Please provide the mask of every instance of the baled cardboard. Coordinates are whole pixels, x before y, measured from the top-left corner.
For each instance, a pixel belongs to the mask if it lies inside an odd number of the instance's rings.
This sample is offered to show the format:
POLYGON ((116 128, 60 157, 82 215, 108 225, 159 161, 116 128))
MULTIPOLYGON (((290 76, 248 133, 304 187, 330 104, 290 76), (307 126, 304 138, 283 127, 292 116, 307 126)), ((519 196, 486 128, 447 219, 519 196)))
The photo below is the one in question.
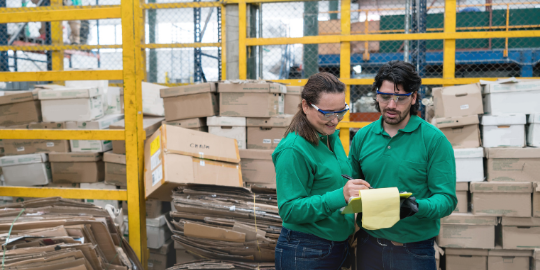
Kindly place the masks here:
POLYGON ((499 246, 497 246, 496 249, 489 250, 488 257, 488 270, 529 270, 530 265, 529 261, 533 254, 533 250, 507 250, 503 249, 499 246))
POLYGON ((203 93, 211 93, 217 91, 217 82, 209 82, 205 83, 199 83, 191 85, 179 86, 161 89, 160 93, 161 97, 163 98, 188 95, 203 93))
POLYGON ((126 156, 122 154, 116 154, 112 152, 106 152, 103 154, 103 158, 105 169, 105 175, 104 177, 105 183, 109 184, 123 187, 127 187, 126 156))
POLYGON ((237 141, 239 149, 246 149, 246 117, 230 117, 214 116, 207 118, 208 132, 215 135, 233 139, 237 141))
POLYGON ((466 85, 445 87, 437 88, 433 88, 432 92, 434 99, 435 118, 474 115, 484 114, 482 100, 481 87, 479 83, 466 85))
MULTIPOLYGON (((19 139, 3 139, 4 151, 5 155, 22 155, 38 153, 59 152, 69 152, 70 148, 69 144, 67 140, 41 140, 19 139)), ((24 125, 24 128, 33 129, 65 129, 65 123, 47 123, 43 122, 41 123, 31 123, 27 125, 24 125)), ((23 125, 15 127, 18 128, 23 128, 23 125)))
POLYGON ((174 265, 175 263, 175 251, 173 247, 173 242, 170 238, 161 248, 157 249, 150 249, 150 255, 148 261, 148 270, 164 270, 174 265))
POLYGON ((445 253, 446 257, 446 270, 461 270, 465 269, 474 270, 488 270, 487 264, 488 254, 488 250, 480 249, 465 249, 447 248, 445 253))
POLYGON ((242 177, 245 182, 266 184, 275 185, 276 181, 276 175, 273 162, 272 161, 272 156, 273 150, 264 150, 248 149, 246 150, 240 150, 241 165, 242 171, 242 177))
POLYGON ((45 122, 85 121, 93 120, 102 117, 104 114, 103 101, 102 102, 103 92, 98 88, 90 88, 84 89, 42 90, 38 92, 39 99, 41 100, 41 105, 43 120, 45 122))
POLYGON ((4 91, 0 92, 0 126, 9 126, 25 124, 33 122, 42 122, 41 103, 37 97, 38 89, 33 91, 4 91))
POLYGON ((102 182, 104 179, 104 165, 102 159, 102 153, 92 152, 78 152, 76 153, 50 153, 49 157, 51 164, 52 178, 54 183, 87 183, 102 182))
POLYGON ((467 182, 459 182, 457 183, 456 184, 456 196, 458 200, 457 206, 453 212, 456 213, 467 213, 468 211, 468 207, 469 203, 468 201, 469 187, 469 183, 467 182))
POLYGON ((298 111, 298 107, 301 102, 302 98, 301 97, 301 93, 303 90, 303 86, 287 86, 287 93, 284 98, 284 102, 285 106, 284 113, 287 114, 296 114, 298 111))
POLYGON ((485 155, 487 159, 487 177, 488 181, 501 182, 539 182, 538 174, 540 175, 540 148, 485 148, 485 155))
POLYGON ((441 247, 458 248, 472 248, 489 249, 495 247, 495 226, 498 224, 497 217, 479 216, 468 213, 453 213, 451 215, 441 219, 440 233, 437 238, 437 242, 441 247))
POLYGON ((206 239, 210 239, 219 241, 223 241, 243 243, 246 241, 246 234, 232 230, 222 228, 218 228, 204 225, 196 223, 186 222, 184 225, 184 234, 189 237, 193 237, 206 239))
MULTIPOLYGON (((182 248, 183 249, 175 249, 176 254, 176 264, 179 264, 194 261, 198 260, 199 258, 196 257, 182 248)), ((176 242, 175 243, 176 245, 176 242)))
MULTIPOLYGON (((73 121, 66 122, 66 129, 91 130, 108 129, 110 125, 111 125, 123 119, 125 115, 119 114, 113 115, 108 115, 102 118, 96 120, 90 121, 81 121, 77 122, 73 121)), ((70 140, 71 152, 103 152, 108 151, 112 149, 112 140, 70 140)))
POLYGON ((531 218, 533 217, 526 218, 502 217, 501 224, 498 228, 500 237, 501 244, 504 249, 531 249, 540 248, 540 218, 531 218))
POLYGON ((477 115, 470 115, 468 116, 462 116, 443 118, 435 118, 432 120, 435 126, 437 126, 445 135, 452 145, 453 148, 476 148, 481 146, 480 137, 479 119, 477 115))
POLYGON ((483 145, 485 147, 525 147, 525 134, 526 114, 513 114, 511 115, 486 115, 482 117, 483 145))
POLYGON ((483 94, 483 100, 485 112, 487 114, 500 114, 519 113, 528 114, 540 112, 540 104, 536 101, 540 99, 540 80, 517 80, 505 80, 494 82, 490 82, 480 81, 484 85, 483 94))
MULTIPOLYGON (((161 125, 164 119, 165 118, 159 117, 143 117, 143 127, 145 131, 147 138, 153 134, 161 125)), ((126 154, 125 141, 112 141, 113 153, 120 154, 126 154)), ((125 120, 120 121, 116 122, 109 126, 109 129, 125 129, 125 120)))
MULTIPOLYGON (((80 183, 80 188, 85 189, 89 189, 108 190, 115 190, 118 188, 114 185, 107 184, 105 183, 100 182, 98 183, 80 183)), ((105 209, 105 206, 108 204, 113 206, 117 209, 121 208, 120 207, 119 201, 113 200, 101 200, 85 199, 84 201, 88 203, 91 203, 95 205, 105 209)))
POLYGON ((494 182, 474 182, 476 183, 471 183, 470 188, 472 196, 472 212, 476 215, 514 217, 531 217, 531 202, 532 184, 529 182, 514 183, 494 182))
POLYGON ((218 84, 218 90, 220 94, 219 116, 226 116, 253 117, 269 117, 277 115, 284 114, 284 95, 287 91, 286 86, 281 84, 263 81, 228 81, 218 84))
POLYGON ((532 205, 533 217, 540 217, 540 187, 539 183, 533 183, 533 188, 532 205))
POLYGON ((47 154, 42 153, 40 154, 36 154, 0 157, 0 167, 2 168, 4 179, 4 184, 7 186, 24 186, 47 185, 51 180, 51 172, 50 165, 48 162, 47 154))
POLYGON ((170 240, 171 236, 171 232, 166 224, 166 218, 164 214, 156 218, 146 218, 147 236, 147 247, 153 249, 159 249, 165 244, 167 240, 170 240))
POLYGON ((195 128, 200 128, 205 127, 207 126, 206 122, 206 118, 202 117, 204 118, 196 118, 180 120, 171 121, 167 121, 166 124, 169 125, 186 128, 192 129, 195 128))
POLYGON ((483 148, 470 148, 454 149, 455 160, 456 164, 456 182, 480 182, 484 181, 484 167, 483 162, 484 152, 483 148))
POLYGON ((530 125, 528 125, 527 136, 527 145, 529 146, 540 147, 540 113, 537 113, 529 115, 527 123, 530 125))

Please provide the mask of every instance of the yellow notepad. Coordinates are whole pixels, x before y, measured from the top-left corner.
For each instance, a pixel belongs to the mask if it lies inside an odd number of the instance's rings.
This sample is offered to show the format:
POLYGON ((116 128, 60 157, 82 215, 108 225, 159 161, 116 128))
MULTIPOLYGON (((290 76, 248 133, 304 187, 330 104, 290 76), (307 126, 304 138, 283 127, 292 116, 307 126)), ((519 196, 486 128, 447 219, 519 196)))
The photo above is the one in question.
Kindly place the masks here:
MULTIPOLYGON (((362 203, 360 195, 359 197, 352 198, 346 207, 344 207, 341 213, 344 214, 349 214, 358 213, 362 212, 362 203)), ((400 198, 407 198, 413 195, 411 194, 413 193, 406 192, 402 192, 404 193, 400 193, 400 198)))

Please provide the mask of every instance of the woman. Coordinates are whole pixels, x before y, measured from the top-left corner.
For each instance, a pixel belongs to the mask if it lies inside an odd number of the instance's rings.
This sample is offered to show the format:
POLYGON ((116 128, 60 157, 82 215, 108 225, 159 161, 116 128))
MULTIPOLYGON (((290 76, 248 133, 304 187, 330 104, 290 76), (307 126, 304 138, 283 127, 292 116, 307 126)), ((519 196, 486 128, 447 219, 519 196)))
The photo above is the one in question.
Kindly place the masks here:
POLYGON ((349 109, 345 101, 345 85, 330 73, 319 73, 310 77, 301 94, 302 101, 283 139, 273 153, 273 161, 275 165, 279 213, 283 221, 283 227, 275 251, 276 270, 295 269, 339 269, 348 256, 348 238, 354 231, 354 214, 342 215, 340 209, 345 206, 351 197, 357 197, 360 189, 367 189, 370 184, 362 180, 347 181, 340 175, 345 174, 350 175, 352 171, 335 127, 349 109))

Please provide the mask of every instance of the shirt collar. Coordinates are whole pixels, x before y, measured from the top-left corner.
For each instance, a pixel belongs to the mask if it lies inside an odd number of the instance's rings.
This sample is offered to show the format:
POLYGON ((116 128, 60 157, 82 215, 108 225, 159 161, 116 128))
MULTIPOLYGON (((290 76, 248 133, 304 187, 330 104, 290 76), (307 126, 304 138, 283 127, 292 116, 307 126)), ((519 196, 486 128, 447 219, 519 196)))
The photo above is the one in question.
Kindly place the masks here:
MULTIPOLYGON (((339 135, 340 130, 338 128, 334 133, 329 135, 329 137, 335 138, 334 137, 339 135)), ((321 133, 317 132, 318 135, 320 139, 326 138, 327 135, 325 135, 321 133)))
MULTIPOLYGON (((401 129, 400 131, 409 133, 414 131, 420 126, 421 122, 421 118, 415 115, 411 115, 410 119, 405 128, 401 129)), ((383 133, 383 131, 384 133, 382 115, 377 122, 375 124, 373 130, 374 133, 379 135, 383 133)))

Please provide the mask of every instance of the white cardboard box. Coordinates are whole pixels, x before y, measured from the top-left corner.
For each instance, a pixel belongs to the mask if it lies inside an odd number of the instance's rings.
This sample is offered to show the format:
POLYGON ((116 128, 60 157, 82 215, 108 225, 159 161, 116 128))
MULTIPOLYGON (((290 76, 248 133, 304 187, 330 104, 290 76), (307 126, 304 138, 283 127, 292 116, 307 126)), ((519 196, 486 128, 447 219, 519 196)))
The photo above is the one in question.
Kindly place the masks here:
POLYGON ((105 112, 106 115, 119 114, 123 113, 122 112, 122 107, 121 105, 122 103, 120 99, 121 88, 119 87, 108 87, 107 95, 107 108, 105 112))
POLYGON ((247 140, 246 123, 246 117, 228 117, 215 116, 211 117, 207 117, 208 133, 237 140, 239 149, 246 149, 247 140))
MULTIPOLYGON (((97 182, 99 183, 80 183, 80 188, 83 189, 90 189, 109 190, 115 190, 118 188, 114 185, 112 185, 106 184, 102 182, 97 182)), ((105 208, 106 205, 109 204, 113 206, 117 209, 121 208, 120 207, 119 201, 113 200, 101 200, 85 199, 85 202, 94 204, 95 205, 100 207, 105 208)))
POLYGON ((147 247, 157 249, 162 247, 168 239, 170 239, 172 234, 166 224, 166 219, 164 214, 156 218, 146 218, 147 236, 147 247))
POLYGON ((540 113, 530 114, 527 123, 529 124, 527 134, 527 145, 530 146, 540 147, 540 113))
POLYGON ((483 146, 487 148, 492 147, 525 147, 525 132, 526 114, 508 114, 506 115, 486 115, 482 117, 483 141, 483 146))
MULTIPOLYGON (((165 116, 164 103, 163 99, 160 95, 160 90, 169 87, 151 83, 142 82, 142 93, 143 111, 143 115, 148 116, 165 116)), ((123 90, 122 88, 120 99, 123 105, 123 99, 124 97, 123 90)))
POLYGON ((486 114, 506 114, 519 113, 528 114, 540 112, 540 84, 540 80, 517 80, 514 78, 493 82, 480 81, 483 86, 484 84, 483 97, 484 110, 486 114))
POLYGON ((454 149, 454 153, 456 161, 456 182, 479 182, 484 181, 484 168, 483 163, 484 151, 482 147, 478 148, 474 148, 454 149))
POLYGON ((38 94, 41 104, 43 122, 54 122, 77 121, 90 121, 101 117, 104 115, 102 93, 99 88, 89 88, 85 89, 72 89, 50 90, 41 90, 38 94))
MULTIPOLYGON (((108 115, 102 118, 96 120, 90 121, 77 121, 79 122, 72 121, 66 122, 66 129, 91 130, 108 129, 110 125, 116 122, 124 119, 124 114, 116 114, 114 115, 108 115)), ((70 140, 71 150, 73 152, 103 152, 108 151, 112 149, 112 140, 70 140)))
POLYGON ((12 156, 5 156, 0 158, 0 166, 2 169, 6 186, 27 186, 46 185, 52 180, 50 166, 48 162, 47 154, 43 153, 35 154, 12 156))

